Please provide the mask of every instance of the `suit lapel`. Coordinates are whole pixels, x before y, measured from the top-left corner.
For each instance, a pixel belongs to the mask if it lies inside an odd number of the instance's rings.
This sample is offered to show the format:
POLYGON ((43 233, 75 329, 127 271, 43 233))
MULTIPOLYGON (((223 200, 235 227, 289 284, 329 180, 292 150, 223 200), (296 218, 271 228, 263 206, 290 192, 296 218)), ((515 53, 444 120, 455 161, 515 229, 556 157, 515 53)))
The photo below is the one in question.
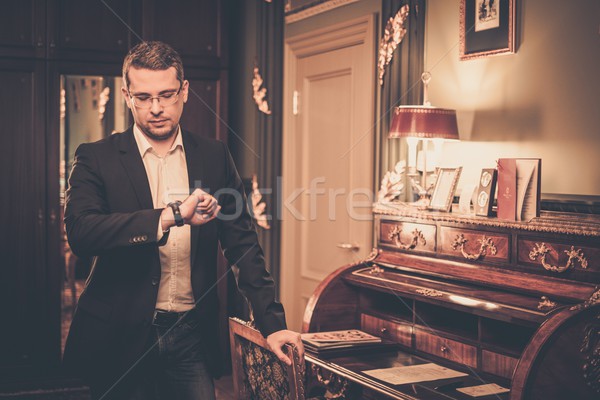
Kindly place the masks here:
MULTIPOLYGON (((197 188, 203 189, 208 192, 210 188, 207 185, 207 174, 209 170, 207 163, 207 158, 202 154, 202 150, 192 134, 182 129, 182 138, 186 156, 190 193, 197 188)), ((192 268, 195 264, 195 260, 198 248, 198 237, 201 227, 199 226, 191 226, 191 262, 192 268)))
POLYGON ((133 134, 133 127, 131 127, 120 135, 119 147, 119 151, 121 155, 120 159, 123 165, 136 194, 137 199, 141 209, 153 209, 153 203, 146 171, 133 134))

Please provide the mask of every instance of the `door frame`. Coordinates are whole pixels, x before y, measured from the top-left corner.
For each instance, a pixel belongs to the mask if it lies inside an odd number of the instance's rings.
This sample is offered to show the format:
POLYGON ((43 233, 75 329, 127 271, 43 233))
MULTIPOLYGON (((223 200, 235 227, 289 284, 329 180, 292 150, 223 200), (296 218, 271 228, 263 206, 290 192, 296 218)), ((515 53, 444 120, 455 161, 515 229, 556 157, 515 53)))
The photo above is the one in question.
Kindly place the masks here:
MULTIPOLYGON (((298 133, 302 130, 297 128, 297 121, 295 121, 293 98, 296 87, 295 77, 297 72, 297 65, 302 58, 371 42, 373 47, 373 63, 375 63, 375 29, 378 15, 370 13, 319 29, 293 36, 286 39, 284 49, 283 125, 282 154, 281 203, 279 218, 282 218, 281 231, 280 276, 280 296, 285 305, 288 315, 296 315, 301 311, 296 309, 298 302, 285 300, 304 298, 306 304, 312 293, 302 293, 300 286, 295 278, 296 274, 293 266, 295 261, 300 259, 300 248, 297 244, 301 238, 300 224, 293 217, 286 208, 286 200, 293 198, 295 188, 299 188, 302 181, 301 170, 295 167, 300 161, 300 156, 295 150, 301 147, 302 138, 298 133)), ((299 273, 307 279, 319 281, 313 274, 305 275, 300 271, 299 273)), ((375 119, 375 99, 377 88, 373 94, 373 115, 375 119)), ((302 104, 298 112, 302 112, 302 104)), ((378 145, 374 143, 374 151, 378 145)))

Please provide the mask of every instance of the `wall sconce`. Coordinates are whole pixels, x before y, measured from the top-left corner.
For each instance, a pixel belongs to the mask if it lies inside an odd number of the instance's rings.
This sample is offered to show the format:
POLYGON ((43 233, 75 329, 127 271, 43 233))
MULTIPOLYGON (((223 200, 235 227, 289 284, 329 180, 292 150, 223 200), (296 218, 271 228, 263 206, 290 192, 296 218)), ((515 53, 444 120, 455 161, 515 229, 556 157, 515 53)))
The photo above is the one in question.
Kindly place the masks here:
MULTIPOLYGON (((418 175, 417 166, 417 148, 419 141, 423 142, 422 150, 423 158, 421 185, 419 192, 420 201, 424 201, 428 198, 427 171, 427 154, 429 146, 429 141, 459 140, 457 121, 455 110, 432 107, 427 99, 427 89, 431 74, 425 71, 421 77, 424 84, 424 106, 400 106, 395 108, 393 118, 390 127, 388 138, 406 138, 408 146, 408 175, 414 183, 415 179, 418 175)), ((439 152, 440 143, 436 143, 436 152, 439 152)))

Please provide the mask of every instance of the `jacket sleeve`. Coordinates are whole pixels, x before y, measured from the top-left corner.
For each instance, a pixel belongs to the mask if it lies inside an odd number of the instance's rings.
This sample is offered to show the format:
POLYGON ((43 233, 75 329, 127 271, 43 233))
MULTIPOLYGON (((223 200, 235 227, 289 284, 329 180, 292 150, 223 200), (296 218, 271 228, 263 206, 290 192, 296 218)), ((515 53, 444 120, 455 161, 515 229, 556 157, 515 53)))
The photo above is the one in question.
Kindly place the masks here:
POLYGON ((76 151, 73 168, 69 180, 69 187, 66 194, 65 219, 66 230, 69 243, 76 255, 87 256, 99 255, 105 251, 132 246, 164 244, 167 238, 165 234, 159 244, 157 241, 157 228, 162 209, 150 209, 137 211, 129 213, 119 213, 111 212, 105 193, 105 183, 101 175, 96 156, 93 149, 94 144, 82 144, 76 151))
POLYGON ((219 237, 225 256, 230 263, 237 266, 239 270, 238 279, 238 287, 251 305, 255 322, 258 328, 265 337, 278 330, 286 329, 285 317, 283 306, 275 300, 275 287, 274 282, 266 267, 263 251, 259 243, 252 219, 247 210, 247 202, 242 181, 239 176, 231 156, 225 144, 222 144, 224 154, 227 183, 225 189, 218 193, 218 201, 222 208, 218 219, 219 223, 219 237))

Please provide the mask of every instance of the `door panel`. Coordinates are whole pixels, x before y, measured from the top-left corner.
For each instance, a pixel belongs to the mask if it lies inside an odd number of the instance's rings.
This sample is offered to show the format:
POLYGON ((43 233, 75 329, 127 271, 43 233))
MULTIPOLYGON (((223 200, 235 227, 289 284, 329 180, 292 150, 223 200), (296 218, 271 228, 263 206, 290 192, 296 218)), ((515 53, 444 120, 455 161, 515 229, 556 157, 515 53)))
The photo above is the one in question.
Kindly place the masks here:
POLYGON ((288 40, 286 51, 287 57, 286 76, 285 99, 296 98, 295 107, 287 107, 284 119, 283 196, 281 299, 285 306, 289 327, 299 331, 306 302, 320 281, 337 268, 364 258, 370 253, 372 226, 370 207, 373 199, 374 137, 374 37, 372 16, 365 16, 358 19, 341 23, 288 40))
POLYGON ((2 257, 2 266, 0 270, 0 304, 6 305, 3 309, 3 327, 0 337, 0 368, 38 362, 48 356, 49 327, 45 323, 45 312, 49 312, 45 282, 47 272, 44 255, 45 231, 45 189, 43 172, 44 133, 43 129, 44 113, 43 104, 44 70, 41 64, 35 61, 22 61, 14 62, 2 60, 0 64, 0 85, 3 89, 0 95, 3 106, 3 127, 0 131, 3 155, 0 159, 0 170, 5 172, 0 175, 0 219, 4 227, 0 231, 0 253, 2 257))

